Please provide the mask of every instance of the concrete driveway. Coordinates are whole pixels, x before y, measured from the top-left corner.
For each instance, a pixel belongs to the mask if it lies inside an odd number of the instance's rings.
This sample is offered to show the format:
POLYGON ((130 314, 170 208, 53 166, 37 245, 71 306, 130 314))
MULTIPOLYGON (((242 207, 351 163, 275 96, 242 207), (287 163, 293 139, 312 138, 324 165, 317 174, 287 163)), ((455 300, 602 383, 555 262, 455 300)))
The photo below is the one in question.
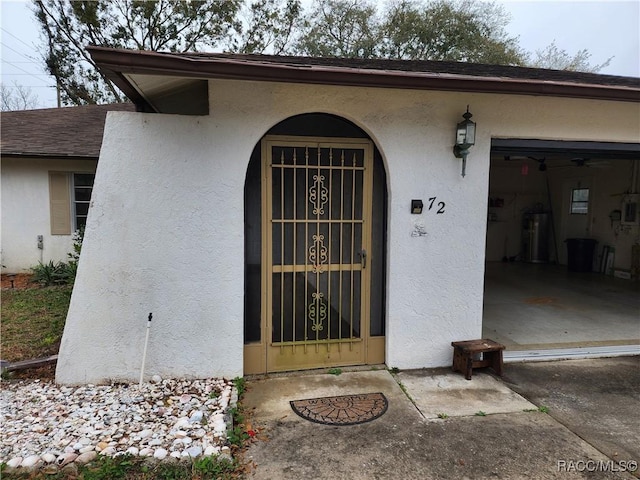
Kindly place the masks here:
POLYGON ((280 375, 249 379, 243 403, 252 427, 260 433, 244 454, 244 460, 253 463, 250 479, 464 479, 635 478, 621 467, 640 460, 638 448, 639 376, 640 357, 507 365, 505 379, 497 379, 487 373, 474 373, 471 382, 447 369, 404 371, 393 375, 385 369, 349 371, 336 375, 318 371, 304 374, 280 375), (360 425, 339 426, 314 423, 297 416, 288 401, 341 395, 382 392, 389 402, 387 413, 374 420, 360 425), (610 381, 599 388, 584 388, 607 377, 607 371, 612 374, 610 381), (538 406, 547 406, 549 414, 540 412, 538 406))

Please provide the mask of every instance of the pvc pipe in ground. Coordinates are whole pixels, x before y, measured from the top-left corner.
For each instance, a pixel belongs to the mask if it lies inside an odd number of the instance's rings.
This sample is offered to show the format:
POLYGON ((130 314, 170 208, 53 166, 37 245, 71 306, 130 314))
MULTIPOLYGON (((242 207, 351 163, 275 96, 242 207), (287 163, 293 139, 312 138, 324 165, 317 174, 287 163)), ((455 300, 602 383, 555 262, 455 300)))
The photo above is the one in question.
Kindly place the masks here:
POLYGON ((139 388, 142 388, 146 358, 150 329, 152 317, 152 313, 149 313, 148 318, 146 333, 143 352, 142 362, 139 383, 139 388))

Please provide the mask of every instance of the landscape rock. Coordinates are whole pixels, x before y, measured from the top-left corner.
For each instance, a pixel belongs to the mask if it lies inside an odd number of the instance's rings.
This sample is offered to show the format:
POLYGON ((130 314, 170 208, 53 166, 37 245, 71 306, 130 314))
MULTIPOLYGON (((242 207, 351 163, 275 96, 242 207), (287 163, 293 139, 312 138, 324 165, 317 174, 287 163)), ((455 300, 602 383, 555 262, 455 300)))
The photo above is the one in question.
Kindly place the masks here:
POLYGON ((46 463, 50 464, 56 461, 56 456, 51 453, 46 453, 42 455, 41 454, 41 459, 46 463))
POLYGON ((16 457, 11 459, 7 462, 7 466, 10 468, 15 468, 19 467, 22 463, 23 459, 22 457, 16 457))
POLYGON ((80 454, 76 459, 75 462, 82 465, 89 463, 97 458, 98 453, 94 451, 91 451, 80 454))
POLYGON ((113 456, 126 454, 152 458, 156 454, 171 458, 213 455, 222 451, 227 438, 226 408, 232 395, 233 387, 230 381, 222 379, 187 380, 183 379, 163 379, 159 376, 139 389, 137 384, 87 385, 76 387, 59 386, 52 382, 38 381, 2 382, 0 390, 0 415, 4 438, 0 440, 0 462, 6 463, 8 468, 20 468, 28 458, 27 465, 49 465, 66 467, 75 462, 79 455, 84 459, 100 455, 113 456))
POLYGON ((161 460, 167 457, 168 453, 168 451, 162 448, 158 448, 154 453, 154 458, 161 460))
POLYGON ((74 461, 78 456, 77 454, 69 452, 67 452, 62 454, 57 458, 56 463, 60 466, 64 466, 74 461))
POLYGON ((30 455, 22 460, 21 466, 22 468, 31 469, 37 466, 37 464, 42 462, 42 460, 39 455, 30 455))

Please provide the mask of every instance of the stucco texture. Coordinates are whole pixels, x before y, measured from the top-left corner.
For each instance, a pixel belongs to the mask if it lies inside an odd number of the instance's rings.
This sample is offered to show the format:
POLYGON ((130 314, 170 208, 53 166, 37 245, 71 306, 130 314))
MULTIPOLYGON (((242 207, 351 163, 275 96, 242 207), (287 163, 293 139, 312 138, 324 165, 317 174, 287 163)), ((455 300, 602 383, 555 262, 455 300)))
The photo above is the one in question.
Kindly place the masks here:
POLYGON ((388 204, 386 287, 386 364, 403 369, 450 365, 452 341, 480 337, 481 329, 490 144, 492 137, 506 137, 614 141, 637 141, 637 105, 613 102, 534 97, 210 80, 210 116, 199 117, 109 112, 80 264, 59 358, 57 380, 63 383, 97 382, 112 379, 138 379, 147 317, 153 311, 146 374, 196 377, 217 375, 230 376, 242 375, 244 268, 243 191, 246 171, 252 149, 272 126, 293 115, 316 112, 331 113, 348 119, 366 131, 381 152, 387 172, 388 204), (466 178, 460 177, 461 161, 452 155, 455 126, 468 104, 478 126, 476 143, 469 155, 466 178), (410 199, 422 199, 427 206, 429 197, 444 203, 443 214, 427 207, 422 215, 410 215, 410 199), (412 236, 417 223, 428 233, 423 236, 412 236))
POLYGON ((49 172, 95 173, 96 160, 65 160, 42 158, 7 157, 2 159, 1 185, 2 251, 2 271, 9 273, 18 273, 28 271, 40 262, 47 263, 51 261, 67 261, 73 245, 72 235, 52 235, 50 221, 49 172), (38 248, 38 235, 43 235, 43 249, 38 248))

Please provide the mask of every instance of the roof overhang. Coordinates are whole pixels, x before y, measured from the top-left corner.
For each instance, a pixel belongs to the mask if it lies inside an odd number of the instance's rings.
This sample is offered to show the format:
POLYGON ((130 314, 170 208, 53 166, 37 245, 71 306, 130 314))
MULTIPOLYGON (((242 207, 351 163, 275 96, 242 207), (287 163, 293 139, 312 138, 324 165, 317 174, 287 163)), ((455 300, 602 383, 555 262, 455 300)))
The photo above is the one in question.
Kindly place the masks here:
POLYGON ((208 95, 207 80, 212 78, 242 80, 369 87, 407 89, 550 96, 635 102, 640 102, 640 80, 638 86, 601 84, 590 82, 552 80, 536 78, 524 78, 470 75, 433 71, 388 70, 375 68, 355 68, 342 65, 323 65, 311 62, 307 64, 266 61, 262 61, 255 55, 252 59, 220 56, 181 55, 90 46, 87 49, 100 70, 111 80, 143 111, 177 113, 206 114, 208 110, 208 95))

